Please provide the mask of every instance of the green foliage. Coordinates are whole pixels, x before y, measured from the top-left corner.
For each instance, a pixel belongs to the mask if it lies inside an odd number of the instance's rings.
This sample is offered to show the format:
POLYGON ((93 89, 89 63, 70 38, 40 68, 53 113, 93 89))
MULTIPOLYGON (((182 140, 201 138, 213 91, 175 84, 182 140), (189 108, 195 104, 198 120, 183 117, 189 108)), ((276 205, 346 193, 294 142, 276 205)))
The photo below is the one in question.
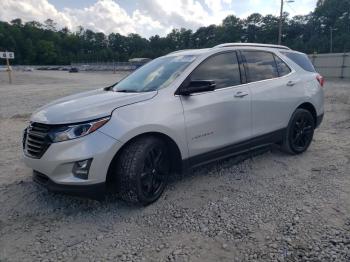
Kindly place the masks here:
MULTIPOLYGON (((227 42, 251 42, 276 44, 277 43, 279 18, 271 15, 262 16, 261 14, 253 13, 244 20, 232 15, 225 18, 221 25, 212 25, 200 28, 194 32, 183 28, 179 29, 173 29, 167 36, 163 37, 156 35, 146 39, 137 34, 131 34, 124 36, 117 33, 112 33, 108 35, 79 27, 76 32, 70 32, 66 27, 58 30, 55 22, 48 18, 43 24, 33 21, 24 23, 18 18, 13 20, 9 23, 0 21, 0 51, 15 51, 15 64, 68 64, 75 61, 80 62, 115 61, 126 61, 130 58, 137 57, 145 57, 154 58, 176 50, 194 48, 204 48, 227 42)), ((324 53, 330 50, 330 31, 332 27, 334 41, 333 48, 334 52, 350 51, 350 0, 319 0, 313 13, 303 16, 297 16, 290 18, 288 13, 284 13, 283 20, 283 44, 306 53, 324 53)))

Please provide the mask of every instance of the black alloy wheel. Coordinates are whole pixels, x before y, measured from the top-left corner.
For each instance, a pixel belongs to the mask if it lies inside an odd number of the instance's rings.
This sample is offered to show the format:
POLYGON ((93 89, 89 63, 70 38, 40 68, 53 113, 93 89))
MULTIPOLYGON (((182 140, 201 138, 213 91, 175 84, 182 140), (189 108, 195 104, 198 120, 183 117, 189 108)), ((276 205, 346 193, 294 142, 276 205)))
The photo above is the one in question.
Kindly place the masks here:
POLYGON ((162 194, 165 188, 171 171, 170 164, 170 155, 165 143, 156 137, 148 136, 139 138, 132 142, 124 148, 120 157, 117 162, 116 175, 119 193, 121 198, 127 202, 132 203, 138 203, 144 205, 150 204, 158 199, 162 194))
POLYGON ((167 159, 167 154, 165 148, 159 145, 155 145, 154 147, 150 149, 145 158, 143 170, 140 176, 140 184, 142 192, 145 198, 152 199, 158 196, 164 189, 166 182, 167 175, 169 172, 169 167, 167 159))
POLYGON ((315 120, 312 115, 308 110, 302 109, 297 109, 293 114, 289 123, 283 143, 282 147, 285 152, 292 154, 299 154, 305 152, 311 144, 313 138, 315 126, 315 120))
POLYGON ((306 147, 310 144, 313 136, 313 119, 311 119, 303 114, 300 114, 296 119, 294 125, 291 138, 291 143, 293 148, 298 151, 304 151, 306 147))

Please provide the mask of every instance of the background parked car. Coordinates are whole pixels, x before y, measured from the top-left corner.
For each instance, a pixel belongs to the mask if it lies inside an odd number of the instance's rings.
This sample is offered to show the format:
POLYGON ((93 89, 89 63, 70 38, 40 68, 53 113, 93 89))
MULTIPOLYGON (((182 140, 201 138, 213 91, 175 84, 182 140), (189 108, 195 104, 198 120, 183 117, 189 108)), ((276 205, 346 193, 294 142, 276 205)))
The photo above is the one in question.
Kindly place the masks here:
MULTIPOLYGON (((0 66, 0 72, 7 72, 8 70, 7 66, 0 66)), ((12 71, 12 67, 11 66, 9 67, 10 71, 12 71)))
POLYGON ((72 67, 69 71, 69 73, 78 73, 79 71, 79 69, 75 67, 72 67))

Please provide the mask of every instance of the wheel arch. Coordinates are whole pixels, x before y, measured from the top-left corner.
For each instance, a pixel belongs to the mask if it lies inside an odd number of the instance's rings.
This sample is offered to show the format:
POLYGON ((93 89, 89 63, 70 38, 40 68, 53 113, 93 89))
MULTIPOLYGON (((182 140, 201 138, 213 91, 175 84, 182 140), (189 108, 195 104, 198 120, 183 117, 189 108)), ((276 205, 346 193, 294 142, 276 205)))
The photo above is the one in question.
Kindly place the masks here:
POLYGON ((113 171, 118 160, 124 149, 133 142, 138 139, 145 137, 149 137, 149 136, 158 138, 165 142, 166 146, 170 149, 171 167, 171 172, 182 172, 183 168, 183 164, 181 152, 176 142, 169 136, 163 133, 159 132, 144 132, 146 133, 139 134, 131 138, 123 144, 121 148, 117 152, 114 156, 108 168, 106 180, 106 184, 109 185, 117 182, 117 181, 113 174, 113 171))
POLYGON ((305 102, 301 104, 295 109, 304 109, 308 111, 312 114, 314 120, 315 128, 317 125, 317 112, 315 107, 312 103, 308 102, 305 102))

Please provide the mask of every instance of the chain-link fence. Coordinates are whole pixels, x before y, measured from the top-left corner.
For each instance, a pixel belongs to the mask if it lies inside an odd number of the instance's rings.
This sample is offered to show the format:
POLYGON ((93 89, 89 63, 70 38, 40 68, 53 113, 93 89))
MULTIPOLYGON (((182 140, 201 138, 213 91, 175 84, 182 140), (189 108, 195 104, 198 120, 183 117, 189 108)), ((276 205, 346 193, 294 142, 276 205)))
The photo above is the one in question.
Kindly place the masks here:
POLYGON ((314 54, 309 56, 317 71, 322 75, 326 77, 346 78, 350 78, 350 53, 330 53, 328 54, 314 54))
POLYGON ((72 62, 71 67, 76 67, 83 71, 131 71, 136 69, 146 63, 144 62, 97 62, 95 63, 73 63, 72 62))
MULTIPOLYGON (((345 78, 350 78, 350 53, 330 53, 328 54, 313 54, 309 56, 317 71, 321 74, 326 77, 345 78)), ((72 67, 76 67, 80 70, 85 71, 131 71, 136 69, 146 63, 141 62, 97 62, 93 63, 89 62, 90 63, 73 63, 69 66, 30 66, 30 67, 41 70, 68 70, 72 67)), ((28 66, 14 66, 19 69, 28 68, 28 66)))

